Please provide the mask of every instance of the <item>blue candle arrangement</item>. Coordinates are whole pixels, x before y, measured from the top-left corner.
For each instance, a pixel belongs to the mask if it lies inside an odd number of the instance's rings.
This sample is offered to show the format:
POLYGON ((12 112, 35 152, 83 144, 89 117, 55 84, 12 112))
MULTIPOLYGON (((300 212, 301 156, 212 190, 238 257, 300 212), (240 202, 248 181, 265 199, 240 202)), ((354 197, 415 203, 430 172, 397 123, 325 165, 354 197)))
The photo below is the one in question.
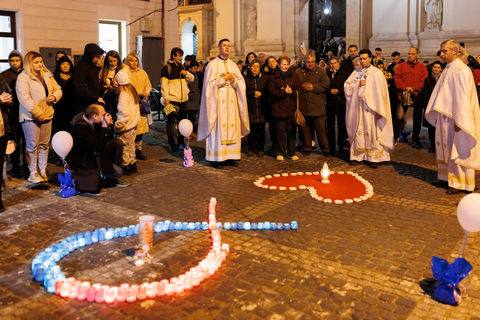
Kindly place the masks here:
MULTIPOLYGON (((139 224, 126 227, 114 228, 101 228, 91 231, 87 231, 70 236, 39 253, 32 261, 32 271, 35 281, 42 282, 48 293, 55 293, 55 285, 57 281, 64 281, 66 277, 57 262, 70 253, 75 250, 98 242, 131 236, 139 234, 139 224)), ((290 223, 260 222, 223 222, 216 222, 217 229, 234 230, 298 230, 298 224, 295 220, 290 223)), ((179 231, 208 230, 208 222, 173 222, 169 220, 154 222, 154 232, 157 233, 171 231, 179 231)))

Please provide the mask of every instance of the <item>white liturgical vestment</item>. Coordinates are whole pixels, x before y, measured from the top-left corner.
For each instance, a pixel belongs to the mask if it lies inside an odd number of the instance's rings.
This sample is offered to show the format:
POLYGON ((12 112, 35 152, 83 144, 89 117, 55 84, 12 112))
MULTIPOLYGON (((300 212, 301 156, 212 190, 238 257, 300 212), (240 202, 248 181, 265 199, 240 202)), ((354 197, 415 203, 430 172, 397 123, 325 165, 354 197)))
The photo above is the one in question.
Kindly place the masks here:
POLYGON ((249 121, 246 94, 246 88, 244 79, 237 65, 230 59, 224 60, 218 57, 209 62, 205 70, 204 82, 199 115, 198 134, 198 140, 202 140, 206 139, 206 160, 211 161, 239 160, 241 156, 241 138, 249 133, 249 121), (222 75, 228 72, 232 73, 236 79, 230 82, 225 80, 222 75))
POLYGON ((371 65, 371 66, 360 71, 354 70, 344 85, 344 89, 346 100, 346 125, 350 143, 350 159, 358 161, 381 162, 390 160, 389 150, 393 148, 393 129, 387 83, 382 71, 371 65), (359 82, 363 77, 367 82, 363 87, 359 87, 359 82))
POLYGON ((438 169, 438 179, 448 181, 449 187, 470 191, 475 189, 474 170, 480 170, 480 114, 478 98, 472 71, 461 60, 457 59, 447 65, 436 84, 429 101, 425 114, 426 120, 436 127, 435 144, 438 169))

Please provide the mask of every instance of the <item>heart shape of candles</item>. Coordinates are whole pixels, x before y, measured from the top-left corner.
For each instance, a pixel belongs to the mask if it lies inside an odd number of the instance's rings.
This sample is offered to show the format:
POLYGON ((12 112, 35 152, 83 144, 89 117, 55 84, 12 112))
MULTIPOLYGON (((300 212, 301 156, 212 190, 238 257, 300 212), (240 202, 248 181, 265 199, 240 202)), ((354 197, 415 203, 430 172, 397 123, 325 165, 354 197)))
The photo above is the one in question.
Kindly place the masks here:
POLYGON ((271 190, 285 191, 308 190, 313 199, 327 203, 339 204, 359 202, 367 199, 373 196, 373 187, 368 181, 357 174, 350 171, 345 172, 341 171, 336 172, 328 171, 325 175, 324 171, 325 165, 321 172, 302 172, 274 174, 261 177, 254 181, 254 185, 260 188, 271 190))

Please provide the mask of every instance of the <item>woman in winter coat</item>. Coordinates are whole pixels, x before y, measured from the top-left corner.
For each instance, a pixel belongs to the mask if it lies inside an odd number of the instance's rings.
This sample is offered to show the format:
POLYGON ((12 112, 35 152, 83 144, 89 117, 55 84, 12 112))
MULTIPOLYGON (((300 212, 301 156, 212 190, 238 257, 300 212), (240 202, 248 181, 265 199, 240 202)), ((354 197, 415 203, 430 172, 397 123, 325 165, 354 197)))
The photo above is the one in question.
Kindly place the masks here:
POLYGON ((294 117, 297 104, 297 91, 300 87, 298 77, 290 65, 291 61, 289 57, 281 55, 278 59, 278 67, 269 78, 268 91, 271 99, 272 109, 271 114, 274 119, 276 134, 276 141, 275 152, 277 160, 282 161, 286 155, 293 160, 298 160, 298 156, 295 155, 296 131, 296 125, 294 117))
MULTIPOLYGON (((23 72, 18 76, 16 84, 16 91, 20 106, 19 111, 19 120, 23 128, 26 144, 26 153, 28 165, 30 173, 28 180, 33 183, 37 183, 48 180, 46 171, 48 156, 49 145, 51 134, 53 113, 43 114, 38 111, 42 109, 38 107, 41 105, 51 107, 61 99, 62 95, 62 90, 55 80, 51 72, 47 70, 43 63, 42 57, 38 52, 30 51, 25 55, 23 72)), ((44 108, 45 111, 50 108, 44 108)))
POLYGON ((266 109, 265 102, 265 94, 267 83, 266 77, 260 72, 261 66, 259 61, 256 59, 250 63, 250 67, 245 78, 246 88, 246 92, 250 125, 250 134, 247 136, 248 148, 247 156, 252 156, 256 153, 260 157, 264 156, 265 134, 265 123, 266 119, 265 114, 266 109))
MULTIPOLYGON (((432 65, 431 71, 428 77, 424 80, 424 84, 422 90, 417 98, 417 99, 422 106, 425 111, 428 104, 430 97, 437 82, 442 72, 443 68, 443 64, 439 61, 435 61, 432 65)), ((424 119, 422 124, 428 128, 428 133, 430 145, 429 152, 434 154, 436 150, 435 147, 435 127, 430 124, 429 122, 424 119)))
POLYGON ((68 56, 64 55, 57 61, 56 68, 54 71, 54 77, 56 81, 60 86, 62 90, 62 97, 55 106, 55 112, 53 120, 52 129, 53 134, 59 131, 69 131, 70 123, 74 116, 74 112, 72 104, 73 102, 73 80, 72 76, 73 72, 73 64, 68 56))
POLYGON ((136 129, 140 120, 140 109, 139 105, 140 99, 138 93, 130 82, 130 79, 128 71, 124 69, 119 71, 115 76, 115 80, 118 85, 118 94, 117 117, 115 124, 115 131, 118 137, 123 142, 123 162, 122 162, 124 174, 134 173, 137 172, 135 148, 136 129))
POLYGON ((111 113, 115 119, 116 110, 115 109, 118 102, 116 98, 118 94, 118 84, 115 79, 116 74, 123 68, 122 60, 118 52, 114 50, 107 51, 104 61, 104 65, 100 73, 100 84, 102 88, 102 96, 105 102, 105 109, 107 113, 111 113))
MULTIPOLYGON (((138 94, 141 101, 149 102, 149 98, 150 92, 152 88, 151 83, 147 74, 144 70, 139 68, 139 62, 138 57, 134 54, 129 54, 126 58, 125 63, 130 69, 130 75, 131 83, 136 90, 138 94)), ((147 158, 142 152, 143 146, 142 139, 144 134, 149 132, 148 119, 149 110, 145 110, 144 108, 140 108, 140 121, 136 129, 135 148, 136 159, 141 160, 146 160, 147 158)))
POLYGON ((250 65, 254 59, 257 59, 257 57, 255 53, 253 52, 249 52, 246 57, 245 59, 245 63, 241 68, 242 75, 245 77, 246 76, 248 71, 250 67, 250 65))

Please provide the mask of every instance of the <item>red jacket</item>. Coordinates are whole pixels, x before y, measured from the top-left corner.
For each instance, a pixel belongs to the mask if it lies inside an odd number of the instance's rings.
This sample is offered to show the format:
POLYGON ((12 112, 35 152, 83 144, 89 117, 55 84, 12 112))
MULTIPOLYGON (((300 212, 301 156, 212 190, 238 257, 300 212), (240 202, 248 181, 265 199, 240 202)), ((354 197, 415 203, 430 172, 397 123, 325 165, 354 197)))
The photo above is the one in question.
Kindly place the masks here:
POLYGON ((402 92, 406 90, 407 87, 414 87, 414 94, 416 97, 421 90, 422 90, 424 82, 428 75, 428 72, 426 67, 423 63, 417 62, 413 64, 408 62, 403 62, 396 68, 394 76, 395 84, 398 90, 399 99, 401 100, 402 96, 402 92))

